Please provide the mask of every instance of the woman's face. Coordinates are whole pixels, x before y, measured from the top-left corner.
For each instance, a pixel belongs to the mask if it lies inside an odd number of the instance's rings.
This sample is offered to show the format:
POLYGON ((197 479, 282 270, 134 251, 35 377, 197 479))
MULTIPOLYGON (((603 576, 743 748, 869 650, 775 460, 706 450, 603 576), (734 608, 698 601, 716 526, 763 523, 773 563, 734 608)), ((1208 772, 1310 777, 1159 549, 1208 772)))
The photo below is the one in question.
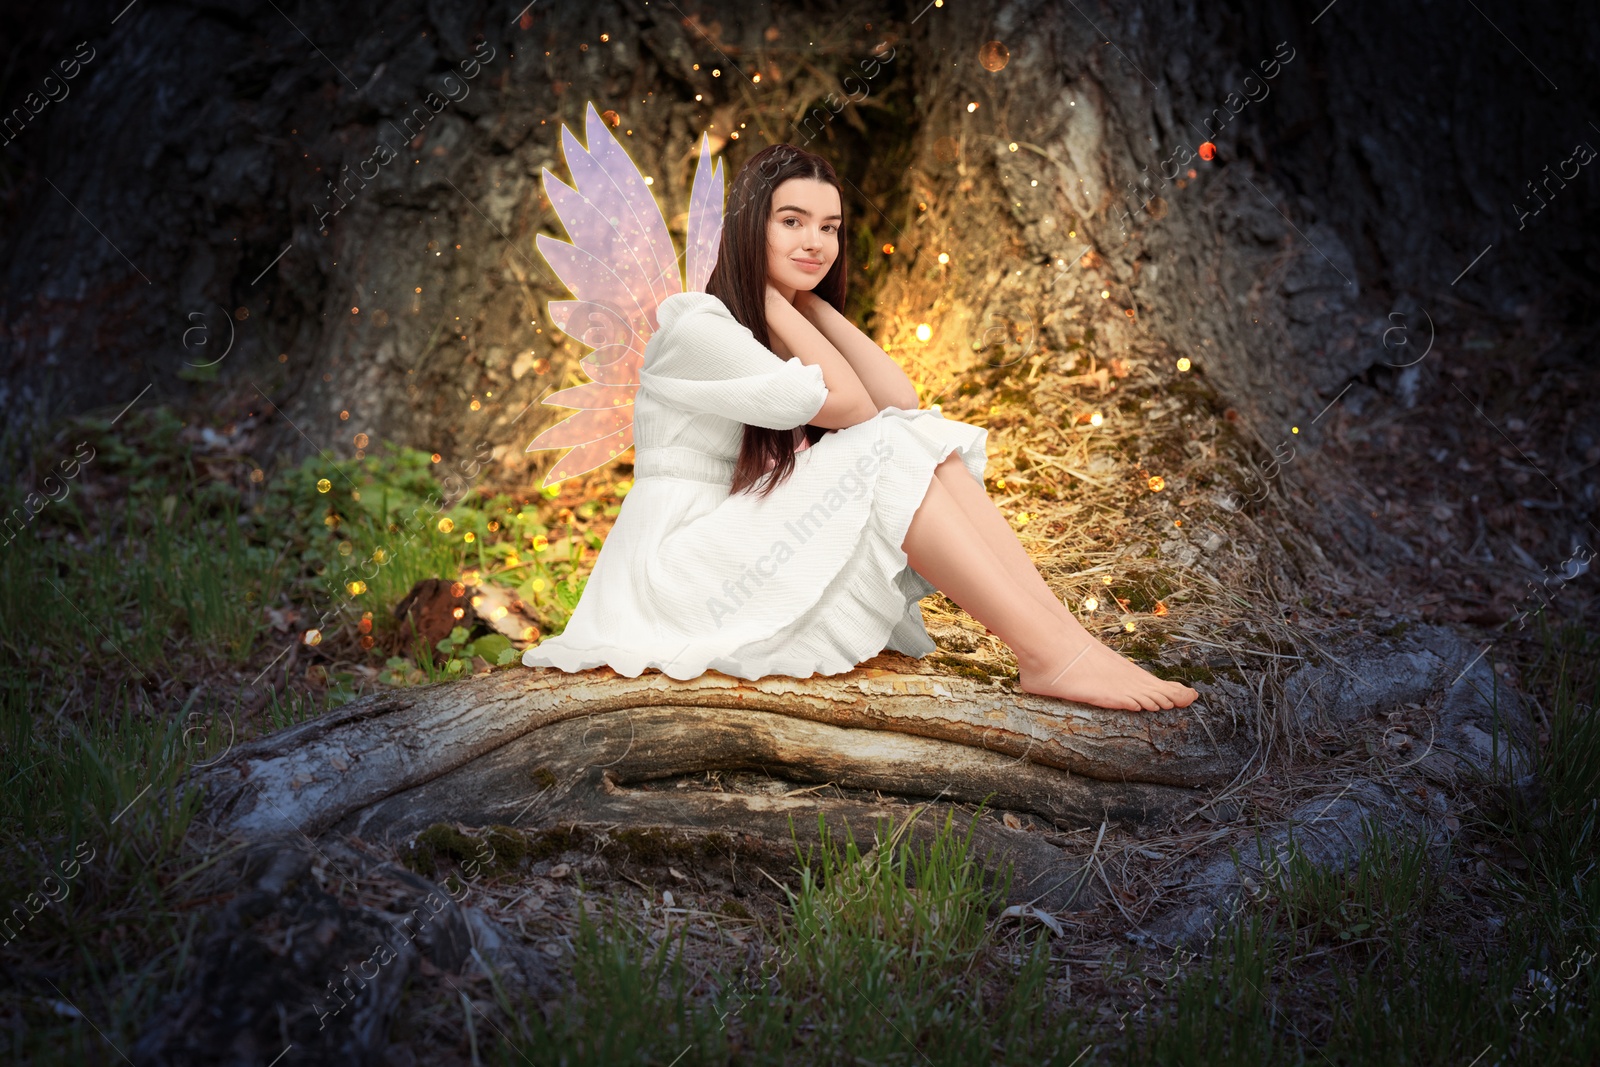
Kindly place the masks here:
POLYGON ((792 178, 774 188, 767 238, 767 279, 792 300, 793 290, 811 290, 826 275, 839 253, 838 229, 842 218, 842 206, 837 189, 828 182, 806 178, 792 178))

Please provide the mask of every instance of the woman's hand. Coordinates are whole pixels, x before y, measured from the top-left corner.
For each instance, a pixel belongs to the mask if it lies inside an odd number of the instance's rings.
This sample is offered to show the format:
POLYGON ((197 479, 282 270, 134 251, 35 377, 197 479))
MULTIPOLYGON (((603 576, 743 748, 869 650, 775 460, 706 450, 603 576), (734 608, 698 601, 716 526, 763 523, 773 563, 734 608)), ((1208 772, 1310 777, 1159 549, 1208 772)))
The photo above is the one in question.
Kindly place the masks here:
POLYGON ((826 303, 811 290, 800 289, 796 291, 793 306, 809 320, 813 320, 813 314, 817 306, 826 303))
MULTIPOLYGON (((790 303, 769 280, 765 286, 765 306, 769 319, 775 307, 780 303, 789 308, 794 308, 794 304, 790 303)), ((778 311, 780 315, 784 312, 780 307, 778 311)))

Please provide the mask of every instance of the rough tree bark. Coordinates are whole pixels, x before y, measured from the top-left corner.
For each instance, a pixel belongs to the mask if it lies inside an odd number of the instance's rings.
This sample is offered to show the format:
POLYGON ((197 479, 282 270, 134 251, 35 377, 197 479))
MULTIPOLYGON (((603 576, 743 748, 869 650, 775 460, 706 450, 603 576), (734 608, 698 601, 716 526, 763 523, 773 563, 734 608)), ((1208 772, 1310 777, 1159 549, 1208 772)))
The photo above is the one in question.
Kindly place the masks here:
MULTIPOLYGON (((1592 53, 1597 29, 1570 4, 1497 11, 1494 23, 1428 4, 1385 12, 1383 34, 1348 4, 1320 14, 1153 2, 1113 10, 1070 4, 832 6, 777 10, 603 2, 518 9, 506 4, 276 5, 240 0, 138 7, 114 23, 95 5, 69 3, 26 25, 10 13, 6 37, 18 43, 7 97, 22 100, 85 40, 93 54, 62 98, 7 133, 2 425, 20 427, 99 404, 113 410, 154 382, 154 396, 287 414, 273 420, 272 450, 289 460, 318 447, 345 454, 356 431, 462 456, 487 439, 510 475, 526 470, 522 446, 560 412, 526 405, 569 381, 579 350, 552 334, 542 303, 559 296, 532 247, 535 232, 561 232, 537 185, 542 166, 560 172, 557 130, 591 99, 620 113, 628 146, 680 227, 694 138, 747 122, 739 142, 723 141, 732 164, 770 139, 823 146, 853 185, 851 215, 869 225, 856 286, 884 302, 928 309, 940 366, 918 368, 929 381, 962 365, 948 356, 1010 318, 1060 350, 1092 325, 1091 350, 1107 353, 1152 339, 1207 356, 1207 371, 1240 409, 1282 417, 1380 361, 1387 312, 1423 304, 1439 322, 1467 301, 1505 311, 1558 310, 1572 287, 1591 286, 1596 252, 1580 238, 1594 198, 1559 196, 1537 223, 1547 232, 1512 256, 1488 256, 1457 286, 1441 286, 1487 244, 1514 241, 1523 184, 1588 133, 1546 72, 1507 42, 1567 38, 1577 54, 1592 53), (338 215, 327 184, 404 139, 409 148, 368 182, 351 182, 338 215), (1219 146, 1199 181, 1176 188, 1174 153, 1208 137, 1219 146), (431 89, 460 97, 398 132, 431 89), (864 85, 858 63, 886 40, 894 56, 864 85), (210 382, 179 379, 215 357, 232 333, 232 349, 210 382), (979 60, 986 40, 1004 42, 1010 62, 992 73, 979 60), (1099 257, 1093 273, 1058 265, 1087 247, 1099 257), (863 254, 885 240, 902 248, 885 262, 863 254), (1116 302, 1094 300, 1103 279, 1119 286, 1116 302), (1074 305, 1085 312, 1075 324, 1050 311, 1074 305)), ((916 324, 878 321, 874 331, 892 345, 916 324)))
MULTIPOLYGON (((762 769, 785 778, 1036 814, 1063 828, 1162 821, 1193 809, 1203 787, 1224 785, 1240 772, 1255 748, 1247 726, 1202 704, 1160 713, 1107 712, 956 678, 914 673, 916 662, 900 659, 906 671, 867 666, 840 678, 738 680, 713 672, 683 683, 653 672, 631 680, 601 669, 574 680, 556 671, 510 672, 365 698, 330 714, 239 747, 201 776, 211 818, 220 830, 245 834, 353 832, 366 840, 402 839, 435 822, 628 824, 747 831, 785 840, 791 814, 813 825, 817 811, 854 823, 873 813, 871 804, 809 797, 791 801, 727 794, 663 795, 625 787, 713 770, 762 769)), ((978 838, 1001 849, 990 870, 1010 859, 1020 867, 1017 892, 1027 901, 1062 863, 1055 848, 990 825, 981 826, 978 838)))

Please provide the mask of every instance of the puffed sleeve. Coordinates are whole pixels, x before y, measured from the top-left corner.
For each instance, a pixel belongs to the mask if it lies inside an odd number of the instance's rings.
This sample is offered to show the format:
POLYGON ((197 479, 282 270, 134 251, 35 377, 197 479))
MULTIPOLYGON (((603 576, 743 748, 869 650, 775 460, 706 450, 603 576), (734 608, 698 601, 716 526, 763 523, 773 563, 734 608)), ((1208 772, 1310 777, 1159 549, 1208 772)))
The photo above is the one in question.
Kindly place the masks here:
POLYGON ((641 387, 665 404, 697 414, 710 414, 769 429, 788 429, 808 423, 824 405, 828 394, 821 367, 783 359, 758 342, 749 329, 736 320, 721 301, 709 294, 694 292, 670 296, 657 308, 661 327, 647 346, 640 378, 641 387))

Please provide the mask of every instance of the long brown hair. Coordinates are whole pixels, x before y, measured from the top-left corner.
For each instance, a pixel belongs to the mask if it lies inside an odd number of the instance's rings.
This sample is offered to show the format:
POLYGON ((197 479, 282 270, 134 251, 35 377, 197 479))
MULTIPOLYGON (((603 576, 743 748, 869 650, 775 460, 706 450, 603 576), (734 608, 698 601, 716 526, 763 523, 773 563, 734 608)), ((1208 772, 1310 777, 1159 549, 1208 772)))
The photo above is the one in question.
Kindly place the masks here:
MULTIPOLYGON (((733 179, 721 233, 717 260, 705 290, 721 300, 736 320, 749 329, 757 342, 770 348, 771 339, 765 312, 768 249, 767 236, 774 189, 788 179, 805 178, 827 182, 840 191, 841 215, 844 200, 836 172, 824 157, 782 142, 763 149, 746 161, 733 179)), ((795 466, 794 452, 802 431, 810 444, 816 444, 827 431, 811 425, 796 429, 776 430, 745 424, 740 453, 733 474, 730 495, 753 487, 763 476, 770 461, 773 465, 761 494, 766 495, 790 476, 795 466)), ((846 256, 842 238, 838 256, 812 292, 842 312, 846 293, 846 256)), ((845 232, 843 217, 836 232, 845 232)))

